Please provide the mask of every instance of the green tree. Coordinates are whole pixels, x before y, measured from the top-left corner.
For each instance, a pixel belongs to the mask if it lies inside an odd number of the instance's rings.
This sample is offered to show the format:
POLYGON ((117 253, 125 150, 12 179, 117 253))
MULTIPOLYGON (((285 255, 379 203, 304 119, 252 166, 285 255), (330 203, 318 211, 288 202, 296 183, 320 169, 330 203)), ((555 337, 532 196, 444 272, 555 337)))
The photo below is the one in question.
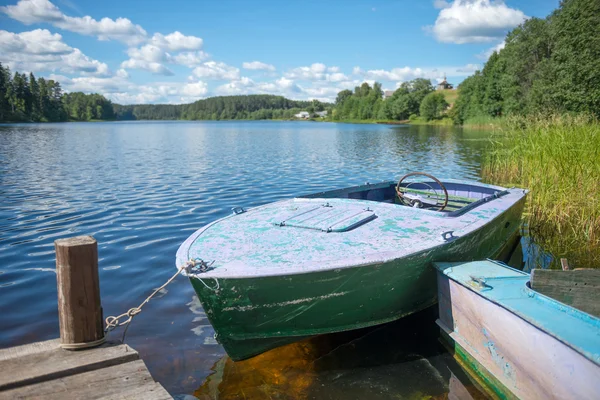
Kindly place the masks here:
POLYGON ((11 112, 9 102, 9 94, 11 83, 10 68, 9 70, 8 66, 4 67, 0 62, 0 121, 7 121, 11 112))
POLYGON ((30 73, 29 78, 29 84, 31 99, 30 98, 31 116, 31 120, 36 121, 41 121, 41 115, 39 105, 39 95, 40 97, 39 85, 33 73, 30 73))
POLYGON ((436 92, 432 92, 425 96, 420 106, 420 115, 427 121, 441 118, 443 114, 447 108, 449 104, 446 102, 445 97, 442 93, 436 92))
POLYGON ((346 99, 350 98, 353 94, 354 93, 350 90, 346 89, 339 92, 336 98, 335 105, 339 107, 342 106, 346 99))

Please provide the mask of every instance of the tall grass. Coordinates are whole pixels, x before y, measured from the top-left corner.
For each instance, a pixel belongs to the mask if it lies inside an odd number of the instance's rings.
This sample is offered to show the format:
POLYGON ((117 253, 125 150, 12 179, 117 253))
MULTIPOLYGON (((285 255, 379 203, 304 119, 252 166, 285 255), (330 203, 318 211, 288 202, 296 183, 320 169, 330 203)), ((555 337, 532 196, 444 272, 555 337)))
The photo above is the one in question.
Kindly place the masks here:
POLYGON ((481 115, 466 119, 463 123, 463 127, 468 128, 480 128, 493 129, 498 128, 504 126, 505 122, 505 118, 492 117, 488 115, 481 115))
POLYGON ((526 218, 530 234, 533 240, 557 259, 566 257, 573 267, 600 268, 600 125, 598 121, 586 116, 554 116, 545 118, 537 116, 524 118, 506 118, 494 136, 493 150, 484 161, 482 173, 485 180, 493 183, 518 186, 530 189, 526 218))

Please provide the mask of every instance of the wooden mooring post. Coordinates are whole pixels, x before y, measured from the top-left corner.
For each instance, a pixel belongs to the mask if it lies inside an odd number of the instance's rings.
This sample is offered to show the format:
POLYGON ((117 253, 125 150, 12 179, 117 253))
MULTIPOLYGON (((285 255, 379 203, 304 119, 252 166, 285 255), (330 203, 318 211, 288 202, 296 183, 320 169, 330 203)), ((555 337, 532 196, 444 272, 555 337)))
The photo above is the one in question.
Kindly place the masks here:
POLYGON ((104 333, 98 270, 98 254, 96 241, 91 235, 55 240, 60 339, 34 343, 0 350, 0 399, 82 399, 137 399, 164 400, 172 398, 160 384, 154 381, 147 368, 137 352, 127 345, 117 342, 106 341, 104 333))
POLYGON ((58 301, 58 310, 60 330, 61 347, 65 349, 81 349, 101 345, 105 340, 101 302, 98 269, 98 254, 96 241, 91 235, 55 240, 58 301))

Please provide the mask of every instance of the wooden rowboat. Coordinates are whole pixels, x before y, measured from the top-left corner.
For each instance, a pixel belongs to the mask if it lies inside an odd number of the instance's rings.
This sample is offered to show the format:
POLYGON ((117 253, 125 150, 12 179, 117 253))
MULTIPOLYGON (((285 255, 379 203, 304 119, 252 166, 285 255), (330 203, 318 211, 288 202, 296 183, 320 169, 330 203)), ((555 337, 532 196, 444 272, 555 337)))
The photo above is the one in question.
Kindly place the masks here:
POLYGON ((494 398, 543 399, 597 399, 600 393, 600 319, 542 294, 530 288, 530 275, 497 262, 486 261, 459 263, 435 263, 438 272, 439 322, 443 335, 454 351, 456 357, 489 392, 494 398))
POLYGON ((430 266, 433 261, 475 259, 495 256, 518 231, 526 191, 457 180, 439 180, 427 175, 422 182, 384 182, 340 189, 277 202, 247 210, 237 207, 232 215, 218 220, 198 230, 182 244, 177 253, 177 266, 188 264, 186 272, 216 332, 216 337, 233 360, 245 359, 282 345, 315 335, 348 330, 385 323, 424 309, 436 302, 435 270, 430 266))

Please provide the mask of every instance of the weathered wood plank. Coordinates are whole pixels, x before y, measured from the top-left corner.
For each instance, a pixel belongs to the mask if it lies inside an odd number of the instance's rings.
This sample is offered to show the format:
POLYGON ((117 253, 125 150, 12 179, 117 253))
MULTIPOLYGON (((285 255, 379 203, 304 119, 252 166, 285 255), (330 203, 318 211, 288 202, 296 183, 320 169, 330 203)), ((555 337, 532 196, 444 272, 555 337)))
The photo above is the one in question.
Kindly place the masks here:
POLYGON ((0 349, 0 362, 15 358, 50 350, 58 348, 60 344, 60 339, 54 339, 46 341, 39 342, 18 346, 2 349, 0 349))
POLYGON ((55 240, 58 304, 58 308, 61 344, 66 348, 87 343, 96 343, 104 339, 104 330, 99 285, 97 241, 89 235, 55 240))
POLYGON ((20 399, 24 398, 45 400, 62 399, 171 399, 169 395, 160 385, 156 384, 142 360, 137 360, 128 363, 112 366, 40 383, 26 386, 0 393, 0 399, 20 399))
MULTIPOLYGON (((57 347, 41 351, 28 353, 26 349, 18 350, 23 356, 8 358, 0 361, 0 390, 4 390, 60 378, 71 375, 129 362, 139 359, 138 352, 127 345, 115 343, 107 343, 103 346, 83 351, 69 351, 57 347)), ((37 344, 33 347, 45 347, 37 344)))
POLYGON ((563 271, 561 270, 550 270, 534 269, 531 273, 530 283, 532 289, 547 296, 595 316, 600 317, 600 269, 572 270, 563 271))

